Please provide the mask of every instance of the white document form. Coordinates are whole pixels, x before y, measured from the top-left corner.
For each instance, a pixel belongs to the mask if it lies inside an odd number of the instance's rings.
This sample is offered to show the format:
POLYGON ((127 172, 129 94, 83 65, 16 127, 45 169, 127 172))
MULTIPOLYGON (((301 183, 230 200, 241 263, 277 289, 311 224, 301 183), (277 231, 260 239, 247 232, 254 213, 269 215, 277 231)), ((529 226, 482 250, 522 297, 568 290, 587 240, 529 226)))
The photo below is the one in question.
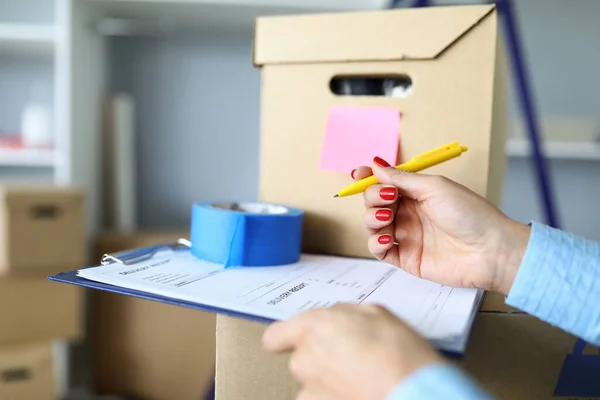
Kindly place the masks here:
POLYGON ((133 265, 115 264, 78 270, 78 277, 120 287, 227 310, 273 320, 285 320, 300 312, 314 308, 331 306, 337 303, 375 303, 383 305, 441 348, 450 351, 463 351, 482 296, 481 292, 474 289, 458 289, 441 285, 415 277, 399 269, 379 261, 321 255, 303 255, 298 263, 283 266, 228 268, 196 258, 188 251, 176 251, 168 250, 156 254, 153 258, 133 265))

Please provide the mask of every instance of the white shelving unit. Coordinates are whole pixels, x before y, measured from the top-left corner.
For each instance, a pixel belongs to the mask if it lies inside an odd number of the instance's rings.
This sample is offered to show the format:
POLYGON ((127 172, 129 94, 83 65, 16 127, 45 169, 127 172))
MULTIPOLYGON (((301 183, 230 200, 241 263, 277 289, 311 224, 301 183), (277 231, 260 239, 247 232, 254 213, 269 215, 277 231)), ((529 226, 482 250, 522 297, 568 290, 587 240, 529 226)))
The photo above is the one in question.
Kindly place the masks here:
POLYGON ((0 26, 0 41, 14 41, 26 43, 31 42, 53 43, 55 39, 55 32, 54 25, 46 24, 18 23, 2 23, 0 26))
POLYGON ((41 167, 52 168, 55 164, 55 154, 54 150, 48 149, 4 149, 0 148, 0 166, 7 167, 13 166, 16 167, 41 167))
POLYGON ((383 0, 237 0, 81 0, 102 10, 109 18, 99 21, 98 28, 102 34, 110 36, 159 36, 174 33, 237 33, 252 30, 255 17, 263 15, 286 14, 309 12, 325 12, 351 10, 364 10, 385 8, 389 1, 383 0))
MULTIPOLYGON (((43 101, 51 112, 53 125, 52 130, 54 144, 52 149, 0 147, 0 183, 49 181, 57 184, 79 186, 87 191, 88 231, 89 236, 94 231, 99 208, 98 197, 98 166, 94 161, 94 152, 91 147, 98 145, 99 111, 88 111, 98 103, 99 94, 89 90, 84 96, 90 100, 78 102, 80 92, 89 89, 90 85, 76 85, 86 77, 81 68, 88 67, 75 52, 88 44, 77 29, 87 23, 86 14, 79 11, 80 0, 3 0, 0 4, 0 135, 19 135, 22 109, 30 99, 31 91, 37 84, 44 87, 43 101), (85 118, 89 127, 81 128, 85 118)), ((61 399, 68 393, 73 371, 78 368, 71 364, 72 349, 69 343, 57 339, 55 343, 56 359, 55 379, 58 393, 61 399)), ((89 75, 93 81, 99 81, 95 75, 89 75)), ((91 67, 92 74, 96 71, 91 67)))
POLYGON ((26 52, 30 51, 52 53, 55 42, 55 30, 53 25, 22 23, 0 23, 0 51, 8 49, 12 51, 26 52))
POLYGON ((19 134, 21 113, 29 98, 31 88, 41 82, 48 92, 45 101, 52 114, 53 149, 28 149, 0 148, 0 181, 12 181, 13 170, 18 170, 21 177, 23 167, 46 170, 43 176, 48 177, 56 184, 79 186, 87 191, 87 229, 90 236, 97 229, 100 209, 99 196, 99 153, 101 121, 101 91, 104 87, 103 48, 105 40, 90 28, 89 24, 97 20, 94 8, 84 0, 7 0, 0 3, 0 88, 0 135, 4 135, 6 131, 19 134), (9 74, 3 83, 2 74, 9 74))
MULTIPOLYGON (((547 141, 542 144, 542 150, 545 156, 550 159, 571 160, 579 160, 600 161, 600 143, 569 141, 547 141)), ((521 139, 511 139, 507 141, 506 152, 508 156, 516 158, 529 157, 531 154, 531 146, 528 141, 521 139)))
MULTIPOLYGON (((0 73, 0 82, 3 86, 0 95, 0 108, 11 110, 3 112, 0 119, 0 129, 7 129, 11 132, 19 133, 20 114, 29 94, 28 92, 35 83, 50 77, 50 82, 44 82, 52 91, 46 100, 51 110, 56 100, 60 103, 65 96, 64 87, 55 84, 58 71, 56 59, 56 51, 60 46, 57 39, 59 30, 65 28, 62 17, 56 12, 65 0, 50 1, 30 0, 19 1, 9 0, 0 4, 0 63, 7 65, 0 73), (26 69, 32 71, 25 75, 18 74, 18 69, 26 69), (3 83, 3 79, 7 81, 18 80, 16 84, 3 83), (10 75, 6 78, 2 77, 6 73, 10 75)), ((42 168, 52 171, 47 176, 56 177, 56 155, 62 150, 58 146, 52 149, 20 148, 0 147, 0 181, 12 181, 12 168, 32 167, 37 169, 42 168)), ((52 129, 56 135, 56 125, 52 129)), ((0 135, 7 134, 0 131, 0 135)))

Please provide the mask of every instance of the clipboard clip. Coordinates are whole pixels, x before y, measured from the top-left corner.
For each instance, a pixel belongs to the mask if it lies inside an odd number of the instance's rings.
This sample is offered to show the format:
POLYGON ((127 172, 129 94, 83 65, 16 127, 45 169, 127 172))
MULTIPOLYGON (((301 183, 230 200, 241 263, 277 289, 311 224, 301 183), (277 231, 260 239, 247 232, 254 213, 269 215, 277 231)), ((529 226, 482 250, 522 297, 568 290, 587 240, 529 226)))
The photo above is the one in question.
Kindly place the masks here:
POLYGON ((181 238, 172 243, 165 244, 147 247, 145 248, 111 254, 103 254, 101 261, 101 265, 108 265, 116 263, 127 265, 132 265, 149 259, 159 252, 166 250, 186 250, 191 248, 191 242, 186 239, 181 238))

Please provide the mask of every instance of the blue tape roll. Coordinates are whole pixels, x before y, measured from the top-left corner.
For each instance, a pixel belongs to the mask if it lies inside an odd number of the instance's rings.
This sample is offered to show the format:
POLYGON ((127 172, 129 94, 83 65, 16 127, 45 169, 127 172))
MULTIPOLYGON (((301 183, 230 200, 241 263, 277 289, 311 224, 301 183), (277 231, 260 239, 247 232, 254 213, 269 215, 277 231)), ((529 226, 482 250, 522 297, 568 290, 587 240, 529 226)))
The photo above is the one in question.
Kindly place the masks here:
POLYGON ((283 265, 297 262, 301 254, 302 233, 304 212, 301 210, 272 204, 258 203, 226 203, 204 202, 193 205, 190 237, 192 244, 191 251, 194 256, 209 261, 225 265, 225 267, 238 266, 268 266, 283 265))

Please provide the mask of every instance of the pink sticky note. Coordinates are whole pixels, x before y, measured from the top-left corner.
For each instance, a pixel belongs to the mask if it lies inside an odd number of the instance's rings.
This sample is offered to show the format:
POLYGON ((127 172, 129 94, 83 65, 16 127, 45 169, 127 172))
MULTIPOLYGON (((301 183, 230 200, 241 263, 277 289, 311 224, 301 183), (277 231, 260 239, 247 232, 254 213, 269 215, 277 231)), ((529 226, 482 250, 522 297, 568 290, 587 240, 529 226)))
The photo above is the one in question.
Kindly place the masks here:
POLYGON ((358 166, 363 165, 370 166, 374 157, 381 157, 392 165, 396 165, 398 154, 400 127, 400 114, 398 110, 384 108, 362 107, 332 107, 329 112, 324 140, 321 153, 320 169, 345 173, 349 173, 358 166))

